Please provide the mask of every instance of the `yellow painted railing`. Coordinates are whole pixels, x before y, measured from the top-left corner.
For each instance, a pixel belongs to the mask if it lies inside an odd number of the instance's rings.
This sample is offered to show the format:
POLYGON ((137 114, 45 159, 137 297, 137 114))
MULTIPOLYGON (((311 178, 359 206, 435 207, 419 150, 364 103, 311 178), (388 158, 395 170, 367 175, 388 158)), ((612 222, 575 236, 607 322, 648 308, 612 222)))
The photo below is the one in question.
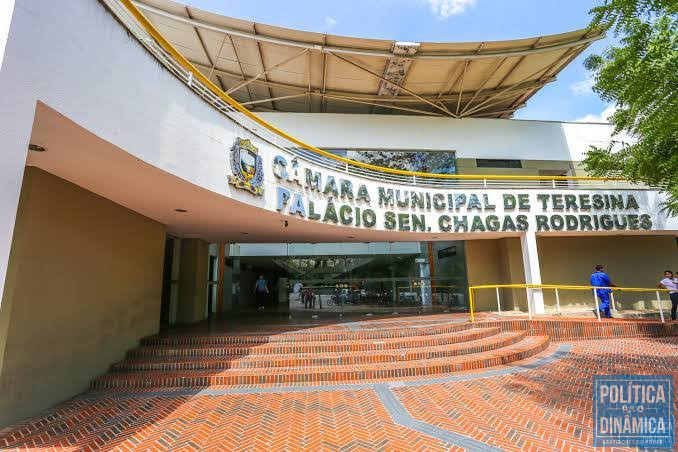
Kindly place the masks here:
POLYGON ((623 181, 619 178, 576 176, 507 175, 438 174, 403 170, 379 166, 353 160, 342 157, 311 145, 281 130, 252 112, 231 97, 211 81, 188 60, 160 33, 134 4, 131 0, 118 0, 134 18, 143 29, 185 70, 189 73, 193 80, 198 81, 216 96, 235 110, 269 131, 275 135, 303 149, 349 166, 378 172, 410 177, 442 180, 443 179, 470 180, 494 180, 551 181, 564 181, 623 181))
MULTIPOLYGON (((529 293, 530 289, 553 289, 555 293, 557 309, 560 314, 559 290, 569 290, 592 291, 596 309, 598 307, 597 298, 595 292, 596 289, 611 289, 612 293, 611 299, 612 309, 616 311, 613 291, 634 292, 655 292, 660 312, 661 321, 665 322, 663 310, 659 293, 661 292, 668 293, 668 289, 650 288, 610 287, 605 287, 574 285, 540 284, 491 284, 489 285, 472 285, 468 287, 470 316, 471 322, 475 322, 475 291, 482 289, 495 289, 496 293, 498 313, 501 314, 501 307, 500 302, 499 289, 505 288, 514 289, 520 289, 524 288, 528 293, 527 301, 528 309, 528 317, 532 319, 532 312, 529 293)), ((599 310, 595 309, 598 321, 601 321, 599 310)))

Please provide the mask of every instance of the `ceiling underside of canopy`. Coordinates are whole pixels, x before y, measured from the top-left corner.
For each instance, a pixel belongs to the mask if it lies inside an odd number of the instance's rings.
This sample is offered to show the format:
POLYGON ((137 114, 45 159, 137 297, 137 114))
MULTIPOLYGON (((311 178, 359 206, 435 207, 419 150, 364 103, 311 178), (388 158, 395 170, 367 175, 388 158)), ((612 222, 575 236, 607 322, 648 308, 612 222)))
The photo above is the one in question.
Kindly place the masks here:
POLYGON ((517 40, 452 43, 421 42, 417 43, 347 37, 288 29, 218 15, 167 0, 143 0, 135 3, 155 26, 181 53, 218 86, 252 111, 406 114, 434 115, 456 117, 508 118, 544 85, 555 80, 556 75, 592 42, 603 37, 599 30, 585 29, 559 34, 517 40))

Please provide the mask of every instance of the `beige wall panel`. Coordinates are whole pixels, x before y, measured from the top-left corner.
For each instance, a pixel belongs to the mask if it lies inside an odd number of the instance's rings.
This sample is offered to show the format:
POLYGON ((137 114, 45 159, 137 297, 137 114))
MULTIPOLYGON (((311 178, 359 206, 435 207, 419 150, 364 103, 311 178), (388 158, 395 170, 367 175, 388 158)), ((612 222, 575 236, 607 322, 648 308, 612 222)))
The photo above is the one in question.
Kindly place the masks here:
POLYGON ((162 225, 50 174, 34 168, 26 168, 9 267, 11 278, 7 282, 0 311, 0 338, 6 339, 0 377, 0 426, 30 415, 87 389, 90 380, 105 371, 142 337, 158 332, 165 232, 162 225))
MULTIPOLYGON (((502 284, 520 284, 525 283, 521 244, 518 237, 499 239, 500 251, 500 256, 503 273, 502 284)), ((506 288, 500 291, 502 309, 507 310, 515 309, 527 311, 527 297, 524 289, 514 289, 506 288)))
MULTIPOLYGON (((590 276, 596 264, 603 264, 614 283, 621 287, 654 287, 665 269, 678 270, 678 250, 675 237, 671 236, 648 236, 551 237, 539 237, 538 242, 542 279, 543 283, 558 284, 588 285, 590 276)), ((654 307, 656 295, 652 292, 645 294, 623 293, 615 295, 615 300, 627 309, 635 308, 640 309, 654 307)), ((561 291, 560 296, 561 306, 565 308, 574 308, 593 307, 593 295, 588 292, 561 291)), ((547 310, 555 305, 553 291, 544 291, 544 297, 547 310)), ((663 307, 669 306, 667 301, 663 307)))
MULTIPOLYGON (((497 279, 500 274, 503 281, 503 272, 500 255, 499 240, 470 240, 465 242, 465 248, 467 263, 467 276, 469 285, 488 284, 496 283, 497 279)), ((492 290, 481 290, 474 293, 475 309, 478 311, 483 311, 496 310, 496 293, 492 290)))
MULTIPOLYGON (((468 280, 469 285, 524 283, 520 243, 518 238, 503 238, 505 239, 471 240, 465 242, 468 280)), ((477 311, 497 311, 496 293, 495 289, 480 289, 475 291, 475 306, 477 311)), ((525 298, 524 291, 514 291, 510 289, 504 289, 499 291, 502 310, 510 310, 514 308, 514 303, 525 304, 525 298)))

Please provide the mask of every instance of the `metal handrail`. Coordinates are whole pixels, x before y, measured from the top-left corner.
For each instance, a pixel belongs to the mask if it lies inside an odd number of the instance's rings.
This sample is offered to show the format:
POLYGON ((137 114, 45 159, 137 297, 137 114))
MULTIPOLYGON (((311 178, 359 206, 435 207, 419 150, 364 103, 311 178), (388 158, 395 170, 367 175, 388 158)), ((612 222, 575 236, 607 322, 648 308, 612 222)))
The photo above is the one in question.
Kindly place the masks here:
POLYGON ((366 178, 395 182, 405 185, 432 187, 475 188, 511 187, 534 188, 596 188, 600 187, 611 188, 606 182, 615 182, 615 188, 640 189, 650 188, 632 184, 620 178, 577 176, 496 175, 448 174, 439 174, 396 169, 374 165, 345 158, 311 145, 281 130, 250 111, 219 88, 181 54, 150 22, 131 0, 103 0, 129 30, 156 58, 200 96, 228 117, 262 139, 304 160, 366 178), (550 181, 549 185, 542 184, 550 181))
MULTIPOLYGON (((528 293, 528 298, 527 302, 528 308, 528 318, 532 320, 532 312, 530 304, 529 289, 554 289, 555 293, 558 313, 561 313, 558 290, 583 290, 592 291, 596 308, 596 315, 599 322, 601 321, 600 314, 597 308, 596 290, 601 289, 608 289, 612 291, 639 292, 655 292, 657 299, 662 323, 665 322, 661 300, 659 293, 664 292, 668 293, 668 289, 650 288, 616 287, 608 287, 584 285, 535 284, 488 284, 484 285, 472 285, 468 286, 470 316, 471 322, 475 322, 475 305, 474 290, 481 289, 495 289, 497 299, 498 311, 501 315, 501 310, 499 292, 499 288, 524 288, 528 293)), ((614 295, 611 300, 613 310, 616 310, 614 303, 614 295)))

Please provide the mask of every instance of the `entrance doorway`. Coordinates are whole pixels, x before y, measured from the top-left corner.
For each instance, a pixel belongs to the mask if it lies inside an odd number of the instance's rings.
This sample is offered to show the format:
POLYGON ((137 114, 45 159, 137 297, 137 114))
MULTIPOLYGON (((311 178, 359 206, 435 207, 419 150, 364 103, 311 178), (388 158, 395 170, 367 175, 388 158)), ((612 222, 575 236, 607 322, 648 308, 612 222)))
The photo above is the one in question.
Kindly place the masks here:
POLYGON ((295 313, 346 312, 360 313, 439 311, 461 311, 467 309, 466 289, 467 285, 464 243, 459 241, 441 242, 310 243, 272 244, 239 244, 230 246, 233 265, 225 276, 238 291, 233 300, 233 307, 242 311, 255 310, 254 285, 259 275, 263 275, 269 289, 265 307, 266 311, 295 313))

